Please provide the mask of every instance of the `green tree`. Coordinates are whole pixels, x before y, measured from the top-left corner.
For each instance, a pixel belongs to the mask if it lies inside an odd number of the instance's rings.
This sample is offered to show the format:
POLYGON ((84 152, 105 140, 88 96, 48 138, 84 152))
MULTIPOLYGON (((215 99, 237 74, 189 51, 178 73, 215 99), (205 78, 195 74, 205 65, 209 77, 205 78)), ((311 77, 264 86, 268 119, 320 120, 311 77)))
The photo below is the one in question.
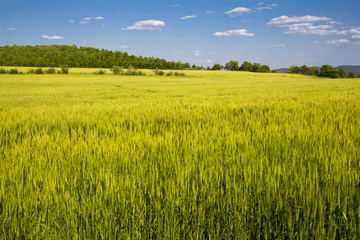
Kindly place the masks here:
POLYGON ((318 68, 314 67, 311 67, 310 70, 310 75, 312 75, 317 76, 319 71, 318 68))
POLYGON ((240 69, 240 71, 251 71, 252 67, 252 64, 250 62, 244 61, 241 66, 240 69))
POLYGON ((300 68, 297 66, 292 65, 291 67, 290 65, 289 73, 294 74, 299 74, 300 72, 300 68))
POLYGON ((267 65, 262 65, 261 68, 261 72, 265 72, 266 73, 270 72, 270 67, 267 65))
POLYGON ((239 68, 238 61, 229 61, 229 62, 225 64, 225 68, 230 71, 235 71, 239 70, 239 68))
POLYGON ((340 76, 338 72, 338 71, 335 70, 333 66, 329 65, 323 65, 320 70, 319 75, 320 77, 335 78, 340 78, 340 76))
POLYGON ((218 71, 216 70, 221 70, 221 64, 217 63, 216 62, 212 68, 212 70, 218 71))
POLYGON ((311 75, 311 69, 305 65, 301 66, 299 69, 299 73, 305 75, 311 75))
POLYGON ((338 71, 338 73, 340 77, 341 78, 345 78, 346 76, 346 71, 344 69, 340 68, 338 71))
POLYGON ((260 63, 253 63, 252 65, 251 72, 261 72, 262 71, 262 67, 260 63))
POLYGON ((353 72, 349 72, 347 76, 347 78, 356 78, 355 74, 353 72))

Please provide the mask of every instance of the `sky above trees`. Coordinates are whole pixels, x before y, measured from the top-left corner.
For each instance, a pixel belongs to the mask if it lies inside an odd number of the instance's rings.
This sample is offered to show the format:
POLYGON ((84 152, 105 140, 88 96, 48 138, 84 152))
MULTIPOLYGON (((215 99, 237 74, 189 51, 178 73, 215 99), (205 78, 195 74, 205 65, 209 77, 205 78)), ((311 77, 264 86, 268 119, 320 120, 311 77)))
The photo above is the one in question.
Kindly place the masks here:
POLYGON ((339 65, 360 65, 360 0, 354 0, 282 0, 266 1, 240 0, 236 1, 226 0, 219 1, 199 0, 178 1, 172 0, 124 0, 120 1, 98 0, 66 0, 62 1, 52 0, 0 0, 0 45, 38 45, 61 44, 93 47, 117 51, 125 51, 130 54, 163 58, 170 61, 180 61, 203 66, 212 66, 216 63, 224 64, 230 60, 258 62, 269 65, 272 69, 294 65, 320 66, 324 64, 339 65))

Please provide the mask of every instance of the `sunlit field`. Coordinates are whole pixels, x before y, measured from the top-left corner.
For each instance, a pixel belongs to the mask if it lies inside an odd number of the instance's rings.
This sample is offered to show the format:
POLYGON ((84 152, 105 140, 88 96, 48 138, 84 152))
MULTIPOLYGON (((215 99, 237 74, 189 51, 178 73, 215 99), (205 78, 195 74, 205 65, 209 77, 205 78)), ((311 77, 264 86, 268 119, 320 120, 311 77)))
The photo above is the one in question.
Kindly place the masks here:
POLYGON ((99 69, 70 69, 70 74, 0 74, 0 239, 245 239, 358 239, 360 233, 360 79, 326 79, 286 74, 210 71, 182 71, 186 76, 153 76, 152 70, 144 70, 147 76, 114 76, 108 68, 104 76, 92 74, 99 69))

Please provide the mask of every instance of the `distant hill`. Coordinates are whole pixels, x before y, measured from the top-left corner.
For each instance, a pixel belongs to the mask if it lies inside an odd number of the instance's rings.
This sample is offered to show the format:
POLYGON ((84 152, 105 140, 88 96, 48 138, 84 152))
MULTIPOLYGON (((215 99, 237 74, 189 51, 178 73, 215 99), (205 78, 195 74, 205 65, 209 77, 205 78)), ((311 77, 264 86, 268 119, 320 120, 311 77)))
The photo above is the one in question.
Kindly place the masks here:
POLYGON ((353 66, 346 65, 342 66, 335 67, 336 71, 337 70, 341 68, 347 72, 347 73, 352 72, 357 76, 360 74, 360 66, 353 66))
MULTIPOLYGON (((341 68, 347 72, 347 73, 352 72, 357 76, 360 74, 360 66, 352 66, 348 65, 345 65, 341 66, 333 67, 337 70, 339 70, 341 68)), ((289 72, 289 68, 279 68, 281 69, 277 69, 275 70, 279 73, 287 73, 289 72)), ((322 67, 317 67, 317 66, 315 67, 319 69, 322 67)))

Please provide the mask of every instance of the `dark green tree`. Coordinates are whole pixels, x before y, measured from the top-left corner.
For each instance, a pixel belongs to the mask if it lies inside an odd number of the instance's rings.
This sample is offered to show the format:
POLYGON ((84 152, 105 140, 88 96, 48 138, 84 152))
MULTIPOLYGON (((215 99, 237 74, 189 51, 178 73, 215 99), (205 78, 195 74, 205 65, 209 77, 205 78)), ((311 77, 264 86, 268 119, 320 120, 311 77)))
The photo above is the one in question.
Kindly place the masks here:
POLYGON ((270 67, 267 65, 262 65, 261 68, 261 72, 265 72, 266 73, 270 72, 270 67))
POLYGON ((225 64, 225 68, 230 71, 235 71, 239 70, 239 68, 238 61, 229 61, 229 62, 225 64))
POLYGON ((320 77, 335 78, 340 78, 340 76, 338 72, 338 71, 335 70, 333 66, 329 65, 323 65, 320 70, 319 75, 320 77))
POLYGON ((221 70, 221 64, 217 63, 216 62, 212 68, 212 70, 218 71, 216 70, 221 70))
POLYGON ((240 71, 251 71, 252 67, 252 64, 250 62, 244 61, 240 67, 240 71))
POLYGON ((347 76, 347 78, 356 78, 355 74, 353 72, 349 72, 347 76))
POLYGON ((301 66, 299 69, 299 73, 305 75, 311 75, 311 69, 305 65, 301 66))
POLYGON ((341 68, 338 70, 338 73, 340 77, 341 78, 345 78, 346 76, 347 75, 345 70, 341 68))
POLYGON ((311 67, 310 70, 310 75, 312 75, 317 76, 319 71, 318 68, 314 67, 311 67))
POLYGON ((300 68, 297 66, 292 65, 291 67, 290 65, 289 73, 294 74, 299 74, 300 72, 300 68))
POLYGON ((260 63, 253 63, 252 65, 251 72, 261 72, 262 71, 262 67, 260 63))

